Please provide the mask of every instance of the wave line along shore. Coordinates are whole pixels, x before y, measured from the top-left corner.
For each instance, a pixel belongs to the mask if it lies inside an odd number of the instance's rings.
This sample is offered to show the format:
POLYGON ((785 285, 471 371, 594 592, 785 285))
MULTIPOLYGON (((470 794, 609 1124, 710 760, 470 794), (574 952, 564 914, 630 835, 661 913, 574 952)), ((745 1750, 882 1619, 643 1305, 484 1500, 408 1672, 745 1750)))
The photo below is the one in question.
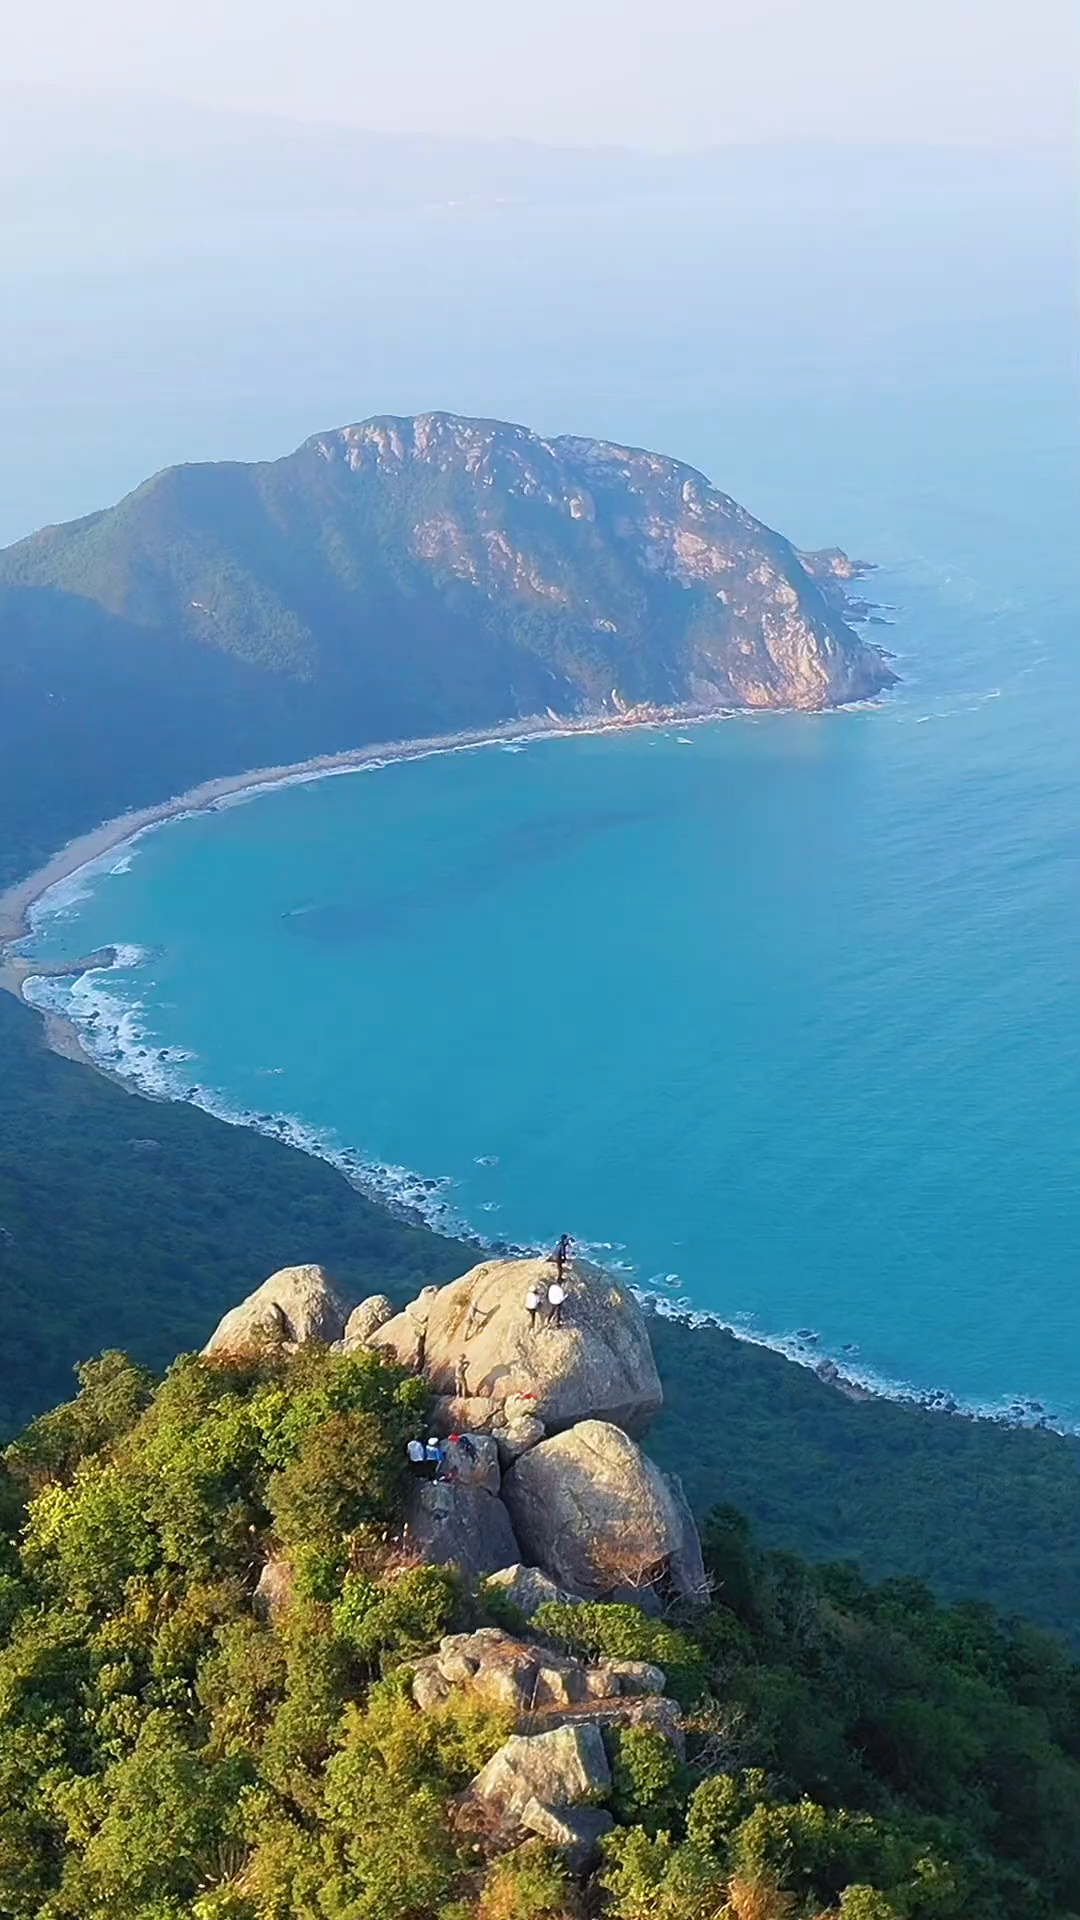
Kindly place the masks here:
MULTIPOLYGON (((299 762, 214 777, 164 801, 128 811, 68 841, 44 865, 0 893, 0 951, 31 932, 30 910, 56 885, 151 828, 187 814, 210 809, 224 799, 264 789, 437 754, 521 741, 621 731, 634 727, 713 722, 733 716, 735 709, 673 709, 638 709, 581 716, 531 715, 478 729, 428 737, 368 745, 299 762)), ((0 966, 0 987, 19 992, 7 978, 0 966)))

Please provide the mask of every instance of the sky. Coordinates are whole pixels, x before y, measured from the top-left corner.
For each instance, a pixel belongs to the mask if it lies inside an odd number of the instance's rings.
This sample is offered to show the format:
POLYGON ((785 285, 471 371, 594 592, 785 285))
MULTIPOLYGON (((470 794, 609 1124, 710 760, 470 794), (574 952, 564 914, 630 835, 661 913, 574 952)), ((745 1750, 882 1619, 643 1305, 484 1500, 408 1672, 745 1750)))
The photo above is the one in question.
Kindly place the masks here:
POLYGON ((302 0, 0 0, 0 67, 5 85, 166 94, 213 106, 394 131, 535 139, 558 144, 621 144, 671 150, 747 141, 818 139, 997 147, 1064 145, 1075 139, 1080 58, 1080 13, 1073 0, 737 0, 302 0))

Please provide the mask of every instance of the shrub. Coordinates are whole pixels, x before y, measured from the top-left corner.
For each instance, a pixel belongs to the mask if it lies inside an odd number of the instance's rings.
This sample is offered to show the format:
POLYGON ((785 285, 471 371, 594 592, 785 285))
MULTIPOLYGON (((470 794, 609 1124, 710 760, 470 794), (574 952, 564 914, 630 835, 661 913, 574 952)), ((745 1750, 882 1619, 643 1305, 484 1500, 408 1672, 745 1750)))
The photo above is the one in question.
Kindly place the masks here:
POLYGON ((539 1608, 533 1618, 533 1628, 571 1651, 595 1658, 642 1660, 659 1665, 665 1672, 669 1693, 686 1706, 701 1695, 705 1678, 705 1662, 701 1649, 686 1633, 650 1617, 633 1605, 596 1603, 577 1605, 549 1602, 539 1608))
POLYGON ((496 1862, 486 1874, 474 1920, 562 1920, 572 1912, 573 1891, 566 1868, 555 1852, 540 1841, 532 1840, 496 1862))
POLYGON ((457 1588, 453 1575, 443 1567, 418 1565, 372 1580, 360 1573, 349 1573, 344 1580, 341 1596, 331 1611, 334 1630, 360 1658, 372 1664, 391 1663, 429 1651, 446 1631, 457 1604, 457 1588))
POLYGON ((622 1823, 639 1823, 652 1835, 680 1821, 688 1787, 688 1774, 668 1739, 655 1727, 644 1725, 611 1729, 613 1788, 611 1798, 612 1809, 622 1823))

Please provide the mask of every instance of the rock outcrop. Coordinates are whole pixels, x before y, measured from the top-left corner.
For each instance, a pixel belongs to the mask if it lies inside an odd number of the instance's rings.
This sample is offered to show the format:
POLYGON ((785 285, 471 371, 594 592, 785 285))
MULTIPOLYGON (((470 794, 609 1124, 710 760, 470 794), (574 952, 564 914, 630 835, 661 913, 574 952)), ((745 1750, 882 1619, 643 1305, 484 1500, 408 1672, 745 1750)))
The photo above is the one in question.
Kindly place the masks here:
POLYGON ((465 1574, 479 1579, 521 1558, 520 1551, 506 1507, 499 1497, 480 1488, 443 1481, 416 1481, 409 1490, 402 1537, 405 1546, 427 1562, 443 1565, 457 1565, 465 1574))
POLYGON ((559 1584, 587 1597, 601 1598, 620 1588, 647 1589, 674 1575, 686 1548, 684 1517, 662 1473, 618 1426, 589 1418, 523 1454, 504 1478, 503 1495, 527 1559, 540 1567, 559 1584))
POLYGON ((498 1494, 501 1486, 501 1473, 498 1448, 492 1435, 477 1432, 469 1433, 453 1432, 446 1439, 446 1477, 458 1486, 479 1488, 490 1494, 498 1494))
POLYGON ((348 1317, 344 1330, 344 1343, 347 1350, 365 1344, 375 1330, 394 1317, 396 1309, 386 1294, 376 1294, 367 1297, 356 1306, 348 1317))
POLYGON ((208 1355, 246 1354, 268 1346, 295 1347, 312 1340, 330 1344, 342 1338, 349 1305, 325 1270, 318 1265, 299 1265, 278 1270, 236 1307, 225 1314, 203 1350, 208 1355))
POLYGON ((265 1622, 290 1602, 294 1588, 294 1575, 291 1563, 285 1557, 271 1556, 265 1561, 252 1597, 252 1605, 256 1616, 265 1622))
POLYGON ((495 1628, 482 1628, 473 1632, 445 1636, 437 1652, 416 1663, 412 1689, 415 1702, 426 1711, 443 1704, 461 1688, 492 1704, 511 1708, 516 1716, 528 1718, 553 1710, 592 1704, 604 1706, 624 1699, 663 1694, 665 1675, 661 1669, 647 1662, 602 1660, 589 1664, 571 1655, 560 1653, 537 1640, 524 1640, 495 1628))
POLYGON ((538 1568, 525 1566, 520 1563, 497 1570, 485 1581, 485 1592, 493 1591, 510 1604, 528 1621, 541 1606, 549 1603, 566 1604, 581 1604, 582 1597, 560 1587, 538 1568))
POLYGON ((571 1872, 583 1875, 594 1866, 599 1856, 601 1839, 614 1827, 614 1818, 606 1809, 590 1805, 556 1808, 548 1807, 533 1798, 522 1811, 519 1820, 520 1827, 527 1833, 542 1839, 562 1853, 571 1872))
POLYGON ((551 1433, 586 1418, 604 1419, 634 1435, 645 1433, 663 1398, 643 1315, 631 1293, 598 1267, 577 1260, 566 1269, 566 1299, 560 1327, 541 1317, 532 1325, 524 1302, 531 1286, 545 1294, 555 1270, 544 1260, 486 1261, 446 1287, 427 1290, 402 1313, 374 1329, 368 1342, 408 1366, 421 1367, 451 1414, 455 1406, 470 1414, 469 1425, 497 1426, 509 1453, 521 1449, 535 1429, 521 1427, 525 1420, 540 1422, 551 1433), (478 1419, 480 1401, 490 1410, 478 1419))
POLYGON ((663 1474, 680 1526, 680 1540, 670 1557, 670 1571, 671 1583, 680 1596, 700 1604, 707 1604, 711 1594, 711 1588, 704 1564, 700 1536, 680 1478, 674 1473, 663 1474))
POLYGON ((466 1798, 481 1805, 505 1824, 518 1822, 531 1802, 551 1808, 573 1807, 611 1791, 611 1773, 601 1733, 597 1727, 587 1722, 533 1735, 516 1735, 507 1740, 470 1784, 466 1798))
POLYGON ((385 1295, 371 1295, 346 1319, 346 1303, 321 1267, 284 1268, 224 1317, 204 1351, 213 1356, 320 1340, 348 1351, 364 1347, 424 1376, 433 1392, 425 1430, 445 1437, 445 1456, 438 1480, 413 1479, 399 1539, 406 1550, 435 1563, 454 1564, 475 1580, 495 1575, 527 1620, 547 1598, 629 1600, 655 1613, 671 1595, 702 1602, 709 1593, 696 1525, 677 1478, 664 1476, 631 1437, 645 1431, 662 1398, 644 1316, 632 1294, 604 1270, 581 1260, 567 1264, 561 1324, 526 1306, 530 1293, 545 1296, 556 1269, 545 1259, 486 1261, 444 1287, 428 1286, 398 1314, 385 1295))

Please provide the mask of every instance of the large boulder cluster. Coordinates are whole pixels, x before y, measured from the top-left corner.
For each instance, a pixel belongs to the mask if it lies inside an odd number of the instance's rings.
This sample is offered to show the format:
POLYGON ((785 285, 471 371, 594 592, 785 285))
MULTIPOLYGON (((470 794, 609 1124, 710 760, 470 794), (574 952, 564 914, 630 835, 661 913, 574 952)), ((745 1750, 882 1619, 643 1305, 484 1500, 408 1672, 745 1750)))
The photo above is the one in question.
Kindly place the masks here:
MULTIPOLYGON (((608 1273, 582 1260, 567 1265, 561 1322, 529 1307, 555 1276, 549 1262, 530 1260, 486 1261, 444 1288, 426 1287, 401 1313, 378 1294, 349 1309, 329 1278, 316 1266, 279 1271, 221 1322, 205 1351, 218 1358, 270 1344, 290 1349, 315 1338, 348 1351, 368 1348, 424 1376, 431 1387, 431 1428, 443 1440, 437 1477, 423 1463, 408 1486, 399 1547, 426 1562, 458 1566, 523 1623, 514 1633, 495 1627, 444 1637, 437 1651, 415 1664, 411 1694, 419 1711, 436 1711, 461 1691, 510 1712, 514 1730, 461 1796, 457 1817, 506 1845, 531 1834, 548 1840, 579 1871, 592 1864, 612 1815, 595 1803, 612 1789, 605 1734, 609 1729, 649 1726, 684 1754, 683 1721, 660 1668, 643 1661, 579 1658, 546 1642, 529 1623, 544 1604, 630 1599, 655 1613, 668 1598, 703 1601, 708 1594, 698 1533, 678 1480, 661 1472, 637 1445, 662 1399, 643 1314, 631 1294, 608 1273)), ((259 1584, 258 1605, 268 1613, 289 1589, 289 1568, 272 1560, 259 1584)))
POLYGON ((705 1597, 705 1577, 696 1527, 677 1480, 662 1473, 638 1446, 663 1398, 643 1314, 631 1292, 605 1270, 582 1259, 568 1262, 563 1276, 566 1296, 560 1319, 529 1307, 530 1298, 545 1299, 555 1268, 543 1259, 487 1260, 444 1287, 427 1286, 399 1313, 384 1294, 350 1307, 321 1267, 283 1268, 222 1320, 205 1351, 215 1357, 270 1343, 290 1348, 310 1339, 375 1351, 424 1376, 432 1390, 431 1427, 444 1441, 445 1455, 438 1479, 415 1478, 406 1503, 403 1545, 430 1562, 458 1565, 474 1578, 512 1570, 547 1581, 552 1591, 588 1599, 634 1599, 653 1608, 668 1596, 694 1600, 705 1597))
POLYGON ((203 1351, 220 1359, 264 1348, 283 1347, 290 1350, 312 1340, 330 1344, 341 1338, 348 1309, 346 1301, 323 1267, 315 1265, 301 1265, 280 1269, 222 1318, 203 1351))

